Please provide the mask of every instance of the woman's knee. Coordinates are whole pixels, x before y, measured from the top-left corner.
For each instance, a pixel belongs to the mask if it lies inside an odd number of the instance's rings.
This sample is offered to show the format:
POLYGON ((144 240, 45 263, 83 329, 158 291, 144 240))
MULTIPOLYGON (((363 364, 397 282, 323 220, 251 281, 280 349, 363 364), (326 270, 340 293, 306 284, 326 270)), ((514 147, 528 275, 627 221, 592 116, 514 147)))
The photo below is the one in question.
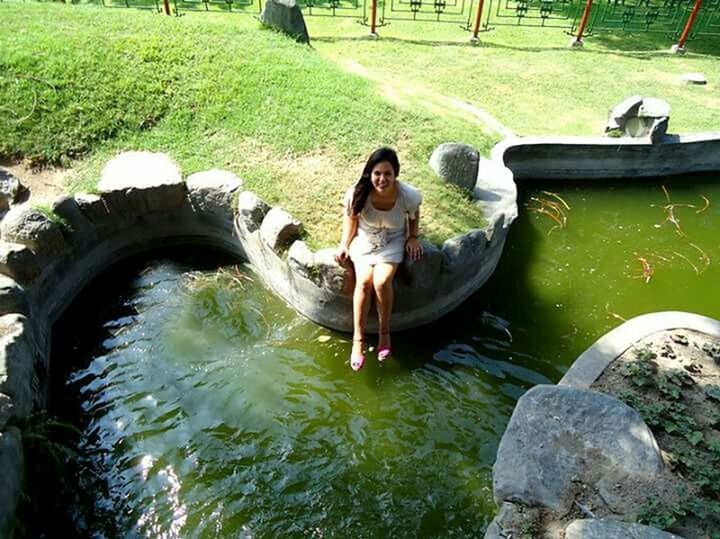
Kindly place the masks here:
POLYGON ((357 275, 356 282, 355 286, 356 290, 360 290, 366 292, 371 292, 373 288, 373 272, 369 271, 357 275))
POLYGON ((392 288, 393 274, 384 274, 380 275, 375 275, 373 279, 373 285, 376 291, 386 291, 392 288))

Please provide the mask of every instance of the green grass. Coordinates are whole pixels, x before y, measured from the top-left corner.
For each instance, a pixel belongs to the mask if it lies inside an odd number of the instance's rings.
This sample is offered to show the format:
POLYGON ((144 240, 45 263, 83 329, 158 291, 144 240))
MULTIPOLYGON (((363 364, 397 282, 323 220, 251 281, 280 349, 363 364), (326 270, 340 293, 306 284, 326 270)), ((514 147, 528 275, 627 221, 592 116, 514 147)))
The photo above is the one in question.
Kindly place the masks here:
POLYGON ((379 30, 381 37, 377 42, 344 39, 338 36, 360 35, 368 30, 345 23, 343 30, 338 30, 338 22, 317 17, 308 20, 310 32, 320 53, 342 65, 354 60, 360 63, 372 77, 402 84, 406 87, 421 87, 441 95, 458 98, 489 112, 519 135, 591 135, 602 134, 609 109, 628 96, 636 94, 659 97, 669 102, 671 107, 670 131, 674 133, 720 130, 720 61, 720 38, 703 37, 688 43, 689 53, 683 56, 668 54, 672 42, 667 36, 650 34, 631 35, 602 33, 586 39, 584 49, 568 49, 569 37, 562 30, 502 27, 480 34, 481 46, 468 46, 469 33, 449 25, 416 24, 396 22, 379 30), (685 72, 703 72, 710 83, 704 86, 689 86, 680 81, 685 72))
POLYGON ((426 165, 434 146, 453 139, 467 142, 486 152, 496 140, 463 119, 395 106, 380 95, 374 83, 342 70, 312 49, 260 27, 253 18, 198 14, 175 18, 134 10, 112 10, 86 6, 0 4, 4 24, 0 34, 0 101, 3 105, 0 157, 24 157, 37 164, 71 164, 74 169, 69 190, 93 190, 103 164, 118 151, 132 149, 168 152, 179 163, 185 174, 216 167, 231 170, 245 179, 248 187, 272 204, 279 204, 304 222, 313 246, 333 245, 338 241, 342 194, 356 179, 369 152, 385 143, 399 148, 403 169, 401 177, 423 189, 425 197, 423 227, 429 239, 438 242, 482 223, 481 213, 457 190, 441 184, 426 165))
POLYGON ((389 144, 400 150, 404 178, 424 191, 423 228, 430 240, 437 242, 479 224, 481 217, 462 192, 441 184, 426 164, 434 146, 445 141, 463 141, 477 146, 485 156, 500 136, 482 118, 462 107, 464 103, 487 112, 517 134, 601 134, 609 107, 634 93, 665 98, 672 106, 671 132, 720 130, 720 65, 712 54, 720 52, 720 42, 705 38, 690 44, 691 53, 681 57, 667 54, 668 38, 650 35, 630 36, 604 34, 587 39, 584 51, 567 49, 568 36, 561 31, 502 27, 481 34, 482 46, 468 46, 468 33, 455 26, 396 22, 380 29, 380 41, 364 40, 367 29, 351 19, 306 17, 314 47, 301 46, 281 35, 260 28, 254 18, 244 15, 192 13, 170 18, 144 11, 72 5, 0 3, 4 23, 0 36, 0 157, 25 158, 36 164, 60 164, 73 167, 68 189, 93 191, 104 163, 121 149, 164 151, 177 160, 185 174, 216 167, 233 171, 245 179, 248 187, 271 203, 281 205, 305 223, 313 247, 333 245, 339 238, 340 200, 345 189, 355 180, 368 154, 379 145, 389 144), (686 86, 679 80, 682 72, 703 71, 710 83, 705 86, 686 86))

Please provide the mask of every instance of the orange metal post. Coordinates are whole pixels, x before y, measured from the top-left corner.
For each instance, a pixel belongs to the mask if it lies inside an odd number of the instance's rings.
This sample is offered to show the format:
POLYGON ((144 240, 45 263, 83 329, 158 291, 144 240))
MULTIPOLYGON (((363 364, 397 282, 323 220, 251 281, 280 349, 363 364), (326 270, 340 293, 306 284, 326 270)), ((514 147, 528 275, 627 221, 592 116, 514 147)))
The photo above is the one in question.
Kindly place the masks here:
POLYGON ((166 15, 170 15, 170 9, 169 0, 163 0, 164 10, 164 11, 166 15))
POLYGON ((592 5, 592 0, 587 0, 584 12, 579 26, 578 31, 576 38, 576 42, 579 43, 582 41, 582 37, 586 27, 588 18, 591 11, 592 5))
POLYGON ((685 41, 686 41, 696 18, 702 3, 702 0, 696 0, 695 4, 686 24, 684 29, 677 44, 677 48, 680 49, 684 48, 685 41))
POLYGON ((482 12, 484 5, 484 0, 479 0, 479 3, 475 21, 473 33, 473 38, 477 40, 480 27, 482 12))
POLYGON ((376 33, 376 22, 377 4, 377 0, 372 0, 371 5, 371 34, 375 35, 376 33))

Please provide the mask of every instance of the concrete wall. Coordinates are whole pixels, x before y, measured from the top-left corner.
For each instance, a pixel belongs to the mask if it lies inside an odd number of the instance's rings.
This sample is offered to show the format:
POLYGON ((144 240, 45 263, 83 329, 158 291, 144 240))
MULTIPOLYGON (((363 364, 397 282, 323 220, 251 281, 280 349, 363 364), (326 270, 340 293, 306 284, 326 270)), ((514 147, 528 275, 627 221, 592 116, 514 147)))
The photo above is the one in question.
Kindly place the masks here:
POLYGON ((653 144, 647 139, 596 137, 542 137, 508 138, 497 144, 492 151, 493 159, 503 164, 512 171, 516 180, 535 179, 588 179, 652 177, 720 170, 720 132, 686 135, 666 135, 661 143, 653 144))

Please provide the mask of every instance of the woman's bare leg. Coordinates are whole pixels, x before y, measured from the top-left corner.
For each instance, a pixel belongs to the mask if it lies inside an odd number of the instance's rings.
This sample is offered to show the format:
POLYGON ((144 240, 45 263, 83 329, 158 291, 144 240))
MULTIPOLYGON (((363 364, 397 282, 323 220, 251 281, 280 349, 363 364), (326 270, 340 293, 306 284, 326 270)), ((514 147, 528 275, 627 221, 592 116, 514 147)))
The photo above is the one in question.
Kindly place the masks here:
POLYGON ((355 356, 363 353, 363 344, 364 332, 371 303, 373 286, 373 277, 374 271, 372 265, 355 265, 356 281, 353 296, 353 343, 352 354, 355 356))
POLYGON ((392 282, 398 266, 398 263, 382 263, 376 265, 373 274, 373 285, 377 299, 377 306, 379 326, 379 348, 390 346, 390 319, 394 297, 392 282))

